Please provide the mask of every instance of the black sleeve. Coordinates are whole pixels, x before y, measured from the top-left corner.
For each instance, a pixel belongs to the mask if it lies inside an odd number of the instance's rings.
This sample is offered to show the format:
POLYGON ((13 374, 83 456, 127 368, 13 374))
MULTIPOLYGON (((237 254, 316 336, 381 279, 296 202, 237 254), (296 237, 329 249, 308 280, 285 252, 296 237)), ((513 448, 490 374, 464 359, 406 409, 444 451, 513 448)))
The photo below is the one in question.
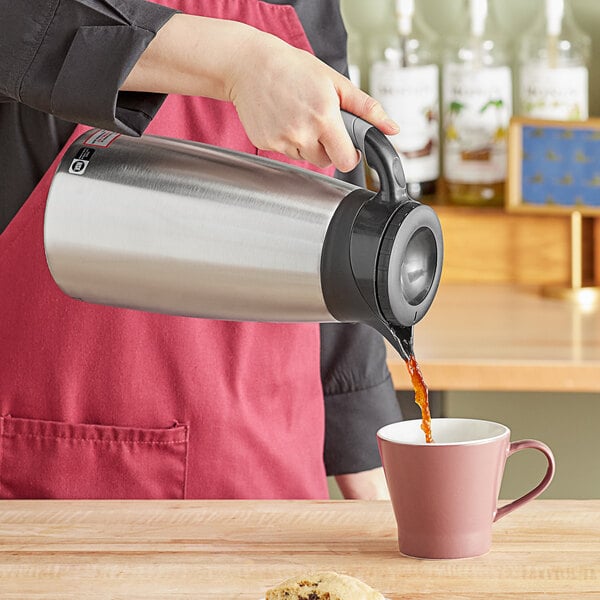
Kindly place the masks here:
POLYGON ((165 95, 134 92, 119 92, 119 88, 156 33, 176 11, 143 0, 0 0, 0 97, 22 103, 37 110, 54 115, 70 122, 87 124, 138 136, 151 120, 164 100, 165 95))
POLYGON ((326 432, 325 436, 324 459, 328 476, 359 472, 381 466, 375 433, 382 425, 401 420, 402 416, 386 361, 386 351, 383 339, 374 329, 362 324, 330 324, 321 324, 321 375, 325 398, 326 432))

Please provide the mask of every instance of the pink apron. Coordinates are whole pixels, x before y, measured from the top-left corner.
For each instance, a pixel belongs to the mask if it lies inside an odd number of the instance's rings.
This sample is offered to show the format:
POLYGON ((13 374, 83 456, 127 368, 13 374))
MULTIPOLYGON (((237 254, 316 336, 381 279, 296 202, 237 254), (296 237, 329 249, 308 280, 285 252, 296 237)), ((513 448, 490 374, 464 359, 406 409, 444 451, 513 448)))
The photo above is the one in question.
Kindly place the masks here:
MULTIPOLYGON (((52 280, 46 265, 43 247, 43 214, 48 187, 59 156, 0 238, 0 498, 326 498, 327 490, 323 461, 324 412, 319 363, 319 330, 316 324, 288 324, 238 323, 173 317, 81 303, 63 295, 52 280)), ((204 99, 170 95, 146 132, 201 141, 256 154, 231 104, 204 99)), ((272 33, 301 48, 311 49, 293 8, 249 0, 165 0, 161 3, 188 13, 242 21, 272 33)), ((71 139, 86 130, 79 125, 71 139)))

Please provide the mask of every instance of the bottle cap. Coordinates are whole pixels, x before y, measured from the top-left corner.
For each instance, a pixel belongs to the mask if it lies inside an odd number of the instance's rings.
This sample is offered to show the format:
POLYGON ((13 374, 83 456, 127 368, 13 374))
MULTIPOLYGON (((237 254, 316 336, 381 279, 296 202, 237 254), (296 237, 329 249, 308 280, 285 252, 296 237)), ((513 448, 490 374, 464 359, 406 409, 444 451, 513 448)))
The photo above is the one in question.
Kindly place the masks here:
POLYGON ((415 8, 415 4, 414 0, 396 0, 396 8, 399 31, 401 35, 406 36, 412 32, 412 24, 415 8))
POLYGON ((562 23, 564 15, 565 6, 564 5, 564 0, 546 0, 546 19, 547 35, 550 36, 556 37, 560 35, 562 28, 562 23))
POLYGON ((488 13, 488 0, 470 0, 470 12, 471 34, 476 37, 480 37, 483 35, 485 28, 485 23, 488 13))

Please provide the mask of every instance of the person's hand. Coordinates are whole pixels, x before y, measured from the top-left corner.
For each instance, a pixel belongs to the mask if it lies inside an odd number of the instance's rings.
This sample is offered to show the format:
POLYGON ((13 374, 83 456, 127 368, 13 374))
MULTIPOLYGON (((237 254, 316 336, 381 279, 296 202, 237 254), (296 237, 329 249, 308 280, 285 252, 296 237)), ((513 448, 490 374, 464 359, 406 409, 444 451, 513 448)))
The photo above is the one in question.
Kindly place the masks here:
POLYGON ((303 159, 323 168, 332 163, 341 171, 349 171, 358 163, 359 157, 342 122, 340 107, 370 122, 387 134, 397 133, 397 127, 387 116, 379 103, 357 88, 347 79, 307 52, 294 48, 278 38, 239 22, 176 14, 162 27, 132 70, 122 86, 122 90, 156 92, 203 96, 233 102, 251 142, 260 149, 281 152, 294 159, 303 159))
POLYGON ((336 482, 342 494, 345 499, 380 500, 389 500, 389 494, 384 474, 383 467, 373 469, 356 473, 335 476, 336 482))
POLYGON ((226 88, 252 143, 259 148, 281 152, 292 158, 305 160, 323 168, 333 163, 340 171, 347 172, 354 168, 360 160, 360 155, 353 145, 342 121, 340 107, 370 122, 387 134, 398 133, 397 125, 388 118, 380 104, 356 87, 347 79, 309 53, 295 48, 275 37, 257 31, 245 41, 246 50, 240 53, 240 58, 226 80, 226 88))

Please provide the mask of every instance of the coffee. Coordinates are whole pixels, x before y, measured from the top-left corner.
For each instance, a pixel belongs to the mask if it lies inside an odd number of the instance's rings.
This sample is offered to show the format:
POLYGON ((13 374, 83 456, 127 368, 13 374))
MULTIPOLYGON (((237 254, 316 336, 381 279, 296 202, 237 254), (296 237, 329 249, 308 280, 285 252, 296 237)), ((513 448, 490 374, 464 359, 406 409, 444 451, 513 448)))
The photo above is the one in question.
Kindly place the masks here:
POLYGON ((406 363, 408 371, 410 375, 415 394, 415 401, 421 410, 422 419, 421 428, 425 435, 426 443, 434 443, 431 428, 431 417, 428 396, 428 389, 414 355, 411 355, 406 363))
POLYGON ((431 417, 428 398, 428 390, 413 351, 413 332, 412 328, 400 327, 387 322, 388 331, 393 335, 386 336, 394 348, 405 361, 411 380, 415 394, 415 401, 421 410, 422 420, 421 427, 425 435, 426 443, 434 443, 431 428, 431 417))

